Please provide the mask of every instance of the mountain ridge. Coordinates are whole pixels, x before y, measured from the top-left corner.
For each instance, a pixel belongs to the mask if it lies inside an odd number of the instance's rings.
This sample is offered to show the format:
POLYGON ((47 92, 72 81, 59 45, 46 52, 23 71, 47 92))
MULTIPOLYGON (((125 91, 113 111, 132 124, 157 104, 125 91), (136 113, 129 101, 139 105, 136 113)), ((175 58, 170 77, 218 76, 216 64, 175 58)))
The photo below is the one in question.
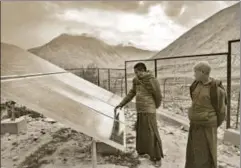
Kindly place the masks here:
POLYGON ((201 54, 214 53, 227 52, 227 45, 229 40, 234 40, 240 38, 240 1, 238 3, 232 6, 222 10, 215 14, 199 24, 195 26, 182 35, 166 47, 153 56, 153 58, 169 57, 176 56, 184 55, 201 54))

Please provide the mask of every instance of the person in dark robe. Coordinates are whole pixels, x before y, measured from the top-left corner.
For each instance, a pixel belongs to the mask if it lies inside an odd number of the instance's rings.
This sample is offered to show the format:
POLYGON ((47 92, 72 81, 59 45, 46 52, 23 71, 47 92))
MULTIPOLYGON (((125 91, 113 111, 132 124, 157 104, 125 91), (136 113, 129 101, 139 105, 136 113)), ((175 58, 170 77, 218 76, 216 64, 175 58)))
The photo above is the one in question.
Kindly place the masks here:
POLYGON ((190 94, 192 101, 192 106, 189 108, 188 115, 190 122, 190 126, 189 130, 187 146, 186 151, 186 159, 185 168, 217 168, 217 128, 221 125, 225 118, 226 108, 227 99, 225 90, 220 81, 214 79, 210 77, 211 68, 208 62, 198 62, 194 67, 194 72, 195 80, 190 88, 190 94))
POLYGON ((136 150, 139 156, 149 155, 152 162, 157 166, 161 166, 161 159, 164 158, 162 147, 162 142, 158 130, 157 126, 156 113, 156 109, 160 106, 162 97, 159 83, 157 79, 153 76, 151 72, 147 70, 145 63, 137 63, 134 67, 135 76, 132 82, 132 87, 127 95, 120 103, 115 109, 121 108, 128 103, 136 96, 136 109, 137 113, 136 132, 136 150))

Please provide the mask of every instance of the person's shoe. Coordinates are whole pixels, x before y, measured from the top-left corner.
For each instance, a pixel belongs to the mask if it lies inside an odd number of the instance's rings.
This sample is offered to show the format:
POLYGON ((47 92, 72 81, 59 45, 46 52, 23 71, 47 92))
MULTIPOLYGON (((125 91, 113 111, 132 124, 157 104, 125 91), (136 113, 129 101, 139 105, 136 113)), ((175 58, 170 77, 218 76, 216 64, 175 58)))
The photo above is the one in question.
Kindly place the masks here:
POLYGON ((150 159, 155 167, 161 167, 162 163, 161 160, 158 159, 158 161, 156 158, 152 158, 150 159))
POLYGON ((144 158, 149 158, 149 155, 147 154, 139 154, 139 157, 144 158))
POLYGON ((162 163, 160 159, 159 161, 155 161, 155 162, 154 166, 157 167, 161 168, 160 167, 162 166, 162 163))

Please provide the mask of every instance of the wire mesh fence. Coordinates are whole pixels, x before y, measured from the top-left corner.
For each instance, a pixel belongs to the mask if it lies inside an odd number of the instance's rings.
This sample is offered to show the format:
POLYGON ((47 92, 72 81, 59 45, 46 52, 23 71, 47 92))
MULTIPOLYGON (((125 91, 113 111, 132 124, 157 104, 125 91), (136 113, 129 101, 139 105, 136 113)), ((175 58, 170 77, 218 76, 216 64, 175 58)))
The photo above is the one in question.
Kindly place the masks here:
MULTIPOLYGON (((171 110, 172 112, 187 116, 187 109, 191 103, 189 88, 194 79, 193 66, 200 61, 208 61, 212 68, 211 76, 222 81, 227 90, 229 102, 227 117, 227 127, 239 129, 240 119, 240 114, 239 112, 240 104, 240 40, 229 41, 229 49, 227 53, 220 53, 197 55, 183 56, 177 57, 143 60, 125 61, 125 69, 115 69, 93 68, 89 68, 67 69, 76 75, 85 79, 103 88, 121 96, 128 93, 132 86, 132 81, 135 75, 134 70, 134 65, 139 62, 143 62, 147 67, 158 79, 161 85, 163 100, 163 107, 171 110)), ((135 108, 134 103, 128 107, 135 108)))
POLYGON ((99 86, 116 94, 120 96, 122 96, 124 95, 125 87, 125 70, 123 69, 114 69, 96 68, 77 68, 73 69, 65 69, 68 71, 90 82, 99 86))
POLYGON ((110 81, 109 86, 109 90, 115 94, 119 94, 120 96, 124 96, 125 88, 125 70, 111 69, 109 69, 110 73, 109 71, 109 77, 110 81))
POLYGON ((167 59, 157 60, 157 78, 161 84, 163 95, 163 108, 167 108, 171 111, 181 115, 187 117, 187 111, 191 104, 191 101, 189 88, 194 80, 194 75, 193 68, 196 63, 200 61, 208 61, 212 68, 211 77, 221 80, 226 88, 227 86, 227 63, 226 58, 227 60, 227 54, 220 54, 216 55, 209 54, 211 55, 202 55, 190 57, 185 57, 173 59, 167 59))
POLYGON ((141 62, 146 65, 148 70, 152 71, 153 75, 155 75, 160 83, 163 97, 163 107, 169 109, 170 111, 187 117, 187 110, 189 106, 190 108, 191 102, 189 90, 189 87, 194 80, 193 66, 200 61, 208 61, 212 68, 212 76, 216 79, 222 80, 225 87, 227 87, 227 53, 219 53, 215 54, 195 55, 169 58, 165 58, 149 60, 139 61, 138 60, 132 61, 126 61, 127 73, 127 84, 126 88, 128 93, 132 85, 132 80, 134 76, 134 72, 133 68, 136 63, 141 62))

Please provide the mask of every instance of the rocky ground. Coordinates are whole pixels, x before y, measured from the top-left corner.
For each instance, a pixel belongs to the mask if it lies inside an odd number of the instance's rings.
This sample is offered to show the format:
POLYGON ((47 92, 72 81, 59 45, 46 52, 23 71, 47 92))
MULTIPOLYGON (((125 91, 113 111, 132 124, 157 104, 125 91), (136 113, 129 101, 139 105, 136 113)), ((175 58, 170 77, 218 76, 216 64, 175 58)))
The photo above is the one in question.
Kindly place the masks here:
MULTIPOLYGON (((4 168, 75 168, 91 168, 91 141, 90 137, 84 135, 49 119, 40 116, 32 118, 27 115, 26 119, 28 123, 27 128, 27 132, 16 135, 5 134, 1 136, 1 160, 2 158, 1 167, 4 168)), ((184 167, 185 157, 185 151, 187 139, 187 132, 178 127, 172 126, 167 123, 159 122, 159 130, 162 138, 165 156, 162 167, 169 168, 179 168, 184 167)), ((118 156, 104 156, 98 155, 98 167, 109 168, 135 168, 153 168, 153 165, 145 158, 137 158, 134 153, 135 141, 135 133, 132 129, 136 116, 134 112, 126 112, 129 126, 127 130, 127 153, 123 153, 118 156)), ((238 148, 219 142, 218 151, 219 168, 238 168, 240 160, 239 158, 240 153, 238 148)))

